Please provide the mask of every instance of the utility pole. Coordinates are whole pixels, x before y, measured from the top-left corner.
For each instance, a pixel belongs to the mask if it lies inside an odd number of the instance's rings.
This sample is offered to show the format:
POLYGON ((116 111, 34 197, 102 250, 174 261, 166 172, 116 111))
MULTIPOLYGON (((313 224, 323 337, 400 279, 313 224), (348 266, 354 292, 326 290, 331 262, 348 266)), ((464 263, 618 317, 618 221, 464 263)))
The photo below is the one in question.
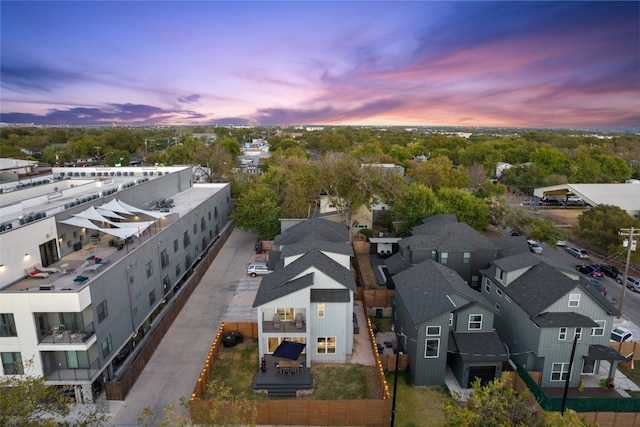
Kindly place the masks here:
POLYGON ((623 247, 627 247, 627 254, 625 268, 622 280, 622 289, 618 309, 620 313, 620 318, 622 315, 622 311, 624 298, 627 285, 628 276, 628 272, 630 263, 631 251, 635 251, 637 246, 637 242, 634 238, 640 235, 640 230, 630 227, 632 228, 624 228, 619 231, 619 235, 625 236, 623 243, 623 247))

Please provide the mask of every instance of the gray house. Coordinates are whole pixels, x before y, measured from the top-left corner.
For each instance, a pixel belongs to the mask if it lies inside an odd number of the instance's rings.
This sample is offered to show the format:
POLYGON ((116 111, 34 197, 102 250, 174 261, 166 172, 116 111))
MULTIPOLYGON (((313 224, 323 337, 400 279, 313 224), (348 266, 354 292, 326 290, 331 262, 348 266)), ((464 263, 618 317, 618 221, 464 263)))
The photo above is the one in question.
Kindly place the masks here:
POLYGON ((609 332, 612 328, 613 316, 620 314, 586 279, 566 266, 552 265, 549 260, 527 253, 523 253, 495 260, 483 273, 482 288, 481 292, 498 313, 495 317, 495 326, 503 342, 508 346, 510 357, 528 370, 542 372, 541 387, 563 387, 569 374, 571 388, 577 386, 581 375, 591 375, 598 372, 601 360, 611 361, 610 379, 614 377, 617 362, 625 358, 609 346, 609 332), (574 339, 577 339, 573 370, 569 373, 569 364, 574 339))
POLYGON ((425 219, 423 224, 412 229, 412 236, 402 239, 398 244, 399 248, 398 253, 394 255, 387 261, 389 272, 387 276, 388 287, 393 288, 395 281, 393 275, 406 265, 416 265, 427 259, 434 260, 453 269, 474 289, 480 289, 480 269, 487 268, 490 262, 502 256, 506 249, 511 253, 528 251, 525 237, 513 237, 498 239, 488 238, 465 223, 458 222, 454 214, 441 214, 425 219))
POLYGON ((415 385, 443 385, 447 363, 449 364, 461 385, 466 386, 477 376, 485 382, 501 375, 502 363, 507 360, 506 351, 493 327, 495 311, 493 304, 482 295, 468 286, 463 278, 450 268, 430 259, 403 271, 394 277, 396 288, 394 304, 394 329, 400 336, 400 349, 409 355, 412 380, 415 385))

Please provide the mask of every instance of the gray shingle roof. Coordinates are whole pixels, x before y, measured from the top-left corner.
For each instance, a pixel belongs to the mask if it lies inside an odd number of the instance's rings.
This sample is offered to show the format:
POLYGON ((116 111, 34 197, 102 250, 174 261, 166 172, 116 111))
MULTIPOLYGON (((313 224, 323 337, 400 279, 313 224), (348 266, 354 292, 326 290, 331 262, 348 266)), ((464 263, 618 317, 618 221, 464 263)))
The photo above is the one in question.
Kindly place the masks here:
POLYGON ((323 240, 331 242, 349 242, 349 236, 347 227, 343 224, 337 222, 320 219, 315 217, 301 222, 289 228, 286 232, 275 237, 273 244, 276 246, 289 245, 300 241, 304 239, 319 240, 323 240))
POLYGON ((487 362, 491 361, 502 362, 508 360, 506 349, 496 331, 484 332, 451 332, 452 339, 450 341, 449 350, 458 353, 463 360, 473 362, 487 362))
POLYGON ((586 316, 573 312, 545 312, 531 318, 536 325, 542 328, 574 327, 584 327, 589 328, 598 326, 598 324, 586 316))
POLYGON ((401 299, 408 311, 415 326, 443 313, 453 311, 456 307, 448 296, 454 293, 461 295, 471 302, 476 301, 492 310, 491 305, 482 294, 470 288, 462 278, 453 270, 433 260, 427 260, 397 274, 393 278, 396 288, 395 292, 396 298, 401 299))
POLYGON ((313 273, 304 275, 300 278, 296 277, 313 267, 322 272, 352 292, 357 292, 357 286, 352 272, 336 262, 326 255, 317 250, 313 250, 297 259, 286 267, 282 267, 275 270, 270 274, 263 276, 262 280, 252 306, 256 307, 287 295, 314 284, 313 277, 313 273))
POLYGON ((430 217, 423 219, 421 225, 416 226, 411 229, 411 235, 422 234, 433 234, 435 233, 447 224, 452 223, 457 223, 458 221, 456 214, 437 214, 430 217))
POLYGON ((517 254, 530 252, 529 246, 526 241, 526 237, 522 236, 488 236, 488 239, 492 241, 499 248, 498 253, 498 258, 502 258, 508 256, 517 254))
POLYGON ((316 302, 337 303, 350 302, 350 294, 349 290, 345 289, 310 289, 310 302, 314 303, 316 302))
POLYGON ((413 235, 398 242, 400 247, 408 247, 412 250, 437 250, 441 252, 460 252, 467 251, 472 252, 484 250, 496 250, 500 249, 488 238, 472 228, 468 224, 464 223, 442 220, 435 224, 425 224, 412 228, 413 235))
POLYGON ((352 246, 347 242, 331 242, 326 240, 316 239, 311 239, 310 236, 294 243, 285 245, 282 249, 282 257, 287 257, 307 253, 314 249, 316 249, 326 253, 327 252, 353 256, 354 254, 352 246))
POLYGON ((402 258, 399 253, 397 253, 384 260, 386 261, 384 263, 391 275, 394 275, 411 267, 412 265, 410 262, 402 258))

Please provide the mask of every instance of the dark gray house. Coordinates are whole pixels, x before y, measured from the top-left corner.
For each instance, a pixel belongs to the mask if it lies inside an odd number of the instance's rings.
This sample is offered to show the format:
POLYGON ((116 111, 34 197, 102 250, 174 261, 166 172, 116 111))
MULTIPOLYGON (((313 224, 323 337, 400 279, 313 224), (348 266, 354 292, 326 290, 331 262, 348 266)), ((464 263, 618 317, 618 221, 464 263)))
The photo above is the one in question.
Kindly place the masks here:
POLYGON ((455 215, 447 214, 441 214, 425 219, 423 224, 412 229, 412 236, 402 239, 398 244, 398 253, 394 255, 387 262, 389 271, 387 278, 388 287, 393 288, 395 280, 392 276, 400 271, 403 265, 415 265, 427 260, 434 260, 453 269, 474 289, 480 289, 480 269, 487 268, 490 262, 502 256, 505 251, 511 253, 528 251, 525 237, 513 237, 498 239, 488 238, 465 223, 458 222, 455 215))
POLYGON ((470 288, 462 277, 450 268, 434 260, 428 259, 397 274, 394 278, 396 289, 394 304, 394 323, 395 331, 400 334, 399 349, 409 355, 412 380, 415 385, 442 385, 448 363, 462 386, 468 386, 476 376, 485 381, 491 380, 501 374, 503 362, 507 360, 507 353, 493 327, 495 311, 492 303, 480 293, 470 288))
POLYGON ((528 370, 542 372, 541 387, 563 387, 569 374, 571 387, 577 387, 581 375, 591 375, 598 372, 601 360, 611 361, 610 379, 614 377, 617 362, 625 358, 609 346, 609 332, 612 327, 613 317, 620 313, 584 277, 566 266, 553 265, 546 259, 527 252, 494 260, 489 269, 483 270, 482 295, 491 302, 493 309, 498 313, 494 320, 496 329, 509 350, 510 358, 528 370), (573 371, 569 373, 569 365, 573 342, 577 337, 573 371))

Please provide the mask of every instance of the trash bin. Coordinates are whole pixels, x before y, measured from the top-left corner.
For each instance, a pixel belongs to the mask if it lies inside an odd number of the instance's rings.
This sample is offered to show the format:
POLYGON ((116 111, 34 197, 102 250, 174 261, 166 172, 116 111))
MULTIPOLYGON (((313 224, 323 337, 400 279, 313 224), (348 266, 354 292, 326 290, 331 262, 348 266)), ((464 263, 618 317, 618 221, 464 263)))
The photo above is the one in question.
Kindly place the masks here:
POLYGON ((258 253, 260 252, 260 245, 256 244, 255 247, 255 252, 258 253))

